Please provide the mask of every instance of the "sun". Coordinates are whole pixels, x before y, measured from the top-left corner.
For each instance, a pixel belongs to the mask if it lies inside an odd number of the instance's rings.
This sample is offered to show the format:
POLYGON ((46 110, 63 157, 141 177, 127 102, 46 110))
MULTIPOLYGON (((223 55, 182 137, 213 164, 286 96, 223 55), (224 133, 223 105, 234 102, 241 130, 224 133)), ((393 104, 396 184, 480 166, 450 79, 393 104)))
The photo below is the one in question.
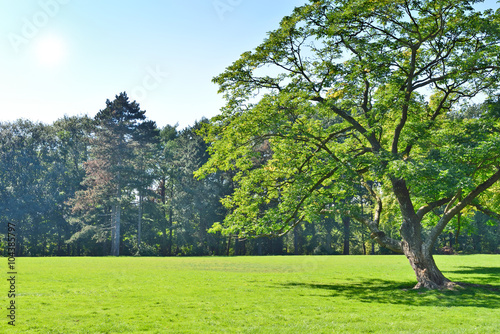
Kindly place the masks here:
POLYGON ((60 64, 64 59, 66 55, 66 50, 65 45, 62 39, 56 36, 51 35, 41 37, 37 42, 35 51, 37 60, 43 65, 52 67, 60 64))

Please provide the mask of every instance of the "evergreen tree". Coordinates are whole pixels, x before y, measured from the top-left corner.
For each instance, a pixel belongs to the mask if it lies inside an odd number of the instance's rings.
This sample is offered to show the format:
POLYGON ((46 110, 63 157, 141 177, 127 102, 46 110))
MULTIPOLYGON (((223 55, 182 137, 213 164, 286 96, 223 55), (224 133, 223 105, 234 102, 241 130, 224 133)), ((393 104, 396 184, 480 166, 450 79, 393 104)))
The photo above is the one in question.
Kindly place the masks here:
POLYGON ((91 142, 90 159, 86 164, 86 176, 83 183, 87 189, 78 192, 73 202, 73 211, 82 213, 87 219, 84 229, 89 229, 91 225, 94 231, 101 233, 111 230, 111 255, 116 256, 120 255, 120 244, 122 221, 122 207, 131 200, 131 190, 135 184, 136 171, 133 164, 137 145, 152 138, 146 132, 153 132, 154 124, 144 123, 145 111, 140 110, 139 104, 135 101, 130 102, 127 95, 123 92, 116 96, 114 101, 106 100, 106 108, 100 111, 95 117, 96 129, 91 142), (100 221, 99 216, 104 216, 109 223, 109 228, 104 225, 104 221, 100 221))

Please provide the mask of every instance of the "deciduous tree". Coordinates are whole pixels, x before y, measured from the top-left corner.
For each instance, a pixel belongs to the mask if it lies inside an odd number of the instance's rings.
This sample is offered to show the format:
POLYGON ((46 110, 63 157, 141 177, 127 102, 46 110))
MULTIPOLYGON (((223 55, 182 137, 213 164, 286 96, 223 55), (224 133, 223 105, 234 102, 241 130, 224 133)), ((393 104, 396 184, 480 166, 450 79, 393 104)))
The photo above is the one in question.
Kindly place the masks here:
POLYGON ((198 172, 199 176, 219 170, 237 170, 235 181, 238 187, 223 203, 232 211, 225 221, 226 232, 244 237, 259 235, 283 235, 304 221, 317 221, 321 213, 334 211, 363 223, 371 232, 371 237, 382 246, 406 255, 416 275, 418 288, 440 288, 454 285, 438 269, 431 254, 438 237, 450 221, 468 206, 486 203, 485 194, 500 177, 500 122, 498 117, 454 118, 450 116, 477 94, 493 97, 498 96, 500 43, 499 14, 489 10, 477 13, 472 6, 478 1, 447 0, 377 1, 315 0, 294 10, 255 50, 245 53, 214 80, 227 100, 227 104, 206 130, 206 138, 211 144, 209 162, 198 172), (401 239, 390 238, 383 230, 382 213, 390 201, 397 202, 401 239), (372 204, 370 217, 361 214, 361 206, 348 200, 357 196, 360 185, 370 194, 372 204), (268 141, 273 155, 263 166, 253 163, 260 153, 254 148, 268 141))

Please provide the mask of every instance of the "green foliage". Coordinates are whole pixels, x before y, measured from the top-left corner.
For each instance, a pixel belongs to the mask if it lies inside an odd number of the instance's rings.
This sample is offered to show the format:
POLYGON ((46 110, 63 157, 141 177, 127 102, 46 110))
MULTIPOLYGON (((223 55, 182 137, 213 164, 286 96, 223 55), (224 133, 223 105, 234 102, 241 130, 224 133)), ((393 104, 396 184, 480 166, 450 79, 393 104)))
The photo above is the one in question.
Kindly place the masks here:
POLYGON ((45 255, 48 251, 58 255, 64 252, 64 241, 77 231, 68 223, 69 210, 64 204, 78 189, 83 176, 82 162, 88 157, 85 148, 92 121, 86 117, 65 117, 51 126, 20 120, 14 123, 0 124, 0 219, 2 230, 6 230, 7 222, 15 223, 19 250, 17 255, 45 255), (52 244, 51 249, 43 248, 41 241, 42 236, 50 236, 45 239, 45 244, 52 244))
POLYGON ((263 235, 282 235, 303 222, 313 223, 326 213, 351 216, 368 226, 381 245, 401 251, 399 242, 384 237, 379 229, 391 224, 380 219, 391 217, 413 226, 406 238, 420 240, 417 230, 429 223, 434 227, 426 241, 432 245, 451 218, 475 201, 484 201, 487 193, 498 193, 494 184, 500 176, 500 119, 492 117, 498 108, 500 33, 497 12, 475 12, 469 1, 351 1, 321 0, 296 8, 254 51, 246 52, 213 81, 218 84, 227 101, 220 115, 213 118, 203 133, 210 146, 210 160, 196 173, 198 177, 220 170, 234 172, 235 191, 222 202, 230 212, 224 222, 223 233, 248 237, 263 235), (491 99, 474 112, 463 104, 481 92, 491 99), (360 187, 370 196, 370 218, 361 214, 360 187), (455 202, 461 193, 465 201, 455 202))

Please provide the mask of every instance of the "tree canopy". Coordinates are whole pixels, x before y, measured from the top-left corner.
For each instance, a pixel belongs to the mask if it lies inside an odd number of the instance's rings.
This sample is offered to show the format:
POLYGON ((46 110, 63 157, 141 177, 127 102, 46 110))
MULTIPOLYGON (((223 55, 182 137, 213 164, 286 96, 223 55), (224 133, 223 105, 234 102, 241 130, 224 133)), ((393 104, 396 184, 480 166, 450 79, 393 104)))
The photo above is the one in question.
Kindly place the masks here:
POLYGON ((494 111, 497 105, 500 57, 500 13, 489 10, 480 13, 472 8, 477 1, 445 0, 421 1, 319 0, 297 8, 254 50, 245 53, 215 79, 228 103, 204 130, 212 157, 196 175, 201 176, 219 170, 234 170, 237 187, 232 195, 224 198, 224 204, 231 212, 226 218, 224 226, 226 233, 236 233, 243 237, 262 235, 282 235, 304 221, 313 222, 321 215, 342 212, 370 228, 372 238, 381 245, 407 256, 416 274, 419 287, 435 288, 451 285, 435 265, 431 252, 438 237, 453 218, 470 206, 485 207, 491 202, 492 190, 500 176, 500 120, 494 111), (399 239, 389 237, 384 231, 384 218, 389 212, 400 222, 399 239), (467 106, 477 95, 489 99, 488 108, 476 115, 467 115, 467 106), (369 195, 366 201, 361 200, 360 187, 369 195), (370 214, 362 213, 363 205, 368 205, 370 214))

